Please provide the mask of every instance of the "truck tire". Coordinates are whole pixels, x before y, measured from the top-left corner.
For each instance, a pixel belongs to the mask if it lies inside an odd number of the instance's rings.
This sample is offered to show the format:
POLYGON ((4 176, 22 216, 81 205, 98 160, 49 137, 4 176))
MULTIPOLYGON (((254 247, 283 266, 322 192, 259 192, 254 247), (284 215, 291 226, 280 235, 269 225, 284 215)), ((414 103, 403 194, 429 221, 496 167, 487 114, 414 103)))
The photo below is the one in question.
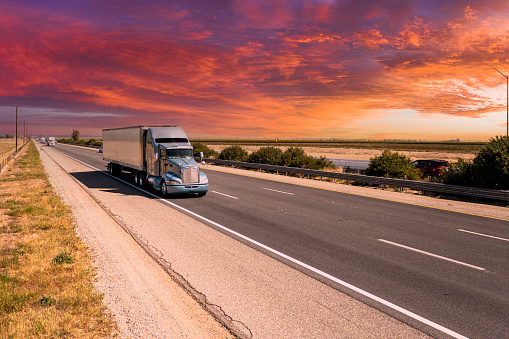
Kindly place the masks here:
POLYGON ((145 187, 145 172, 139 171, 138 174, 138 186, 141 188, 145 187))
POLYGON ((166 181, 165 183, 164 178, 161 183, 161 192, 163 196, 166 196, 167 194, 167 190, 166 181))

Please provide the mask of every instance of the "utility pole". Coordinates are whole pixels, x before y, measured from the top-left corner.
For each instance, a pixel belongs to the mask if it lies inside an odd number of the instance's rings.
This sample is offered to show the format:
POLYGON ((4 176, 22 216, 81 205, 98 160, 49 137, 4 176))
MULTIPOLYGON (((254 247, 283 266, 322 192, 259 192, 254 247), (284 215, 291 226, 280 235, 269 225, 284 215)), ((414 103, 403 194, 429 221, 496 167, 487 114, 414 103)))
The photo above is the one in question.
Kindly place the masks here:
POLYGON ((16 124, 15 131, 16 153, 18 150, 18 139, 17 141, 18 133, 18 107, 16 107, 16 124))
POLYGON ((25 144, 26 130, 26 122, 24 119, 24 131, 23 144, 25 144))
POLYGON ((506 78, 507 88, 507 101, 506 105, 507 113, 506 132, 506 138, 509 138, 509 77, 504 74, 496 68, 492 66, 490 66, 506 78))

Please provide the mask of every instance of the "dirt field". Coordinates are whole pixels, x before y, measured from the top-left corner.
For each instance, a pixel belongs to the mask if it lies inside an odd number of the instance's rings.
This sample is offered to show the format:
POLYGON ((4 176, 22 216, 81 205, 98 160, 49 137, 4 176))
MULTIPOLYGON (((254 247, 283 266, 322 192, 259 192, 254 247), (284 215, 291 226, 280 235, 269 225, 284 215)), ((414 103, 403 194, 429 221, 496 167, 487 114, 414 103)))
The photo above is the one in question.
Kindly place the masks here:
MULTIPOLYGON (((374 149, 339 148, 323 147, 302 147, 307 155, 315 157, 323 156, 327 158, 360 160, 370 160, 370 158, 381 155, 384 150, 374 149)), ((435 159, 446 160, 450 162, 455 162, 458 158, 462 158, 466 160, 472 160, 476 155, 472 153, 466 153, 431 151, 427 152, 423 151, 398 151, 399 154, 403 154, 409 157, 413 160, 422 159, 435 159)), ((262 146, 240 145, 249 153, 257 150, 262 146)), ((221 145, 215 144, 213 145, 206 145, 208 146, 216 151, 220 151, 231 145, 221 145)), ((279 147, 284 151, 288 147, 279 147)))
POLYGON ((15 139, 0 139, 0 161, 7 157, 10 154, 15 150, 15 139))

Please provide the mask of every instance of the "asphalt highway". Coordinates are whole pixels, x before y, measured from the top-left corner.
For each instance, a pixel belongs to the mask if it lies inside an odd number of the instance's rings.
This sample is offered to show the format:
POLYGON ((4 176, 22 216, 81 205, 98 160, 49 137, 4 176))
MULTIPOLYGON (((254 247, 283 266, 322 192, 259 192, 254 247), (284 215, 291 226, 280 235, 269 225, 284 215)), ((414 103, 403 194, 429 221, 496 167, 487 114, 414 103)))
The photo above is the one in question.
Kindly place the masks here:
MULTIPOLYGON (((203 198, 168 198, 171 202, 208 220, 210 226, 315 278, 435 337, 503 338, 509 336, 509 221, 330 191, 204 169, 209 178, 209 193, 203 198)), ((57 150, 105 172, 106 163, 96 149, 87 149, 57 144, 57 150)), ((132 178, 124 172, 121 178, 132 183, 132 178)), ((116 180, 115 185, 126 185, 116 180)))

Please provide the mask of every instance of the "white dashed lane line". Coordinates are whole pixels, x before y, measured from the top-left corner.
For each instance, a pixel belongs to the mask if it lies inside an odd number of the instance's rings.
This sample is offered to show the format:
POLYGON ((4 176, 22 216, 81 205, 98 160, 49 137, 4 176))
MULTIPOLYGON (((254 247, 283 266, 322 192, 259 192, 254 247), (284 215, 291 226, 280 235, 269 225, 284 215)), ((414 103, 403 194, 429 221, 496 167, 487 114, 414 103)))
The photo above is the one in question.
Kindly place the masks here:
POLYGON ((213 193, 224 196, 229 198, 238 200, 238 198, 233 196, 222 193, 215 191, 210 191, 213 193))
POLYGON ((445 257, 428 252, 417 249, 400 244, 396 243, 386 240, 382 239, 378 239, 378 241, 386 243, 395 246, 409 250, 426 255, 433 257, 451 262, 465 266, 475 269, 483 271, 487 270, 486 269, 478 266, 473 265, 459 261, 445 257))
POLYGON ((500 240, 509 242, 509 239, 504 238, 500 237, 498 237, 490 235, 479 233, 474 232, 461 229, 459 229, 457 230, 463 232, 476 235, 490 238, 500 240))
POLYGON ((272 189, 266 188, 262 188, 262 189, 274 192, 285 194, 290 195, 295 195, 292 193, 286 192, 272 189))

